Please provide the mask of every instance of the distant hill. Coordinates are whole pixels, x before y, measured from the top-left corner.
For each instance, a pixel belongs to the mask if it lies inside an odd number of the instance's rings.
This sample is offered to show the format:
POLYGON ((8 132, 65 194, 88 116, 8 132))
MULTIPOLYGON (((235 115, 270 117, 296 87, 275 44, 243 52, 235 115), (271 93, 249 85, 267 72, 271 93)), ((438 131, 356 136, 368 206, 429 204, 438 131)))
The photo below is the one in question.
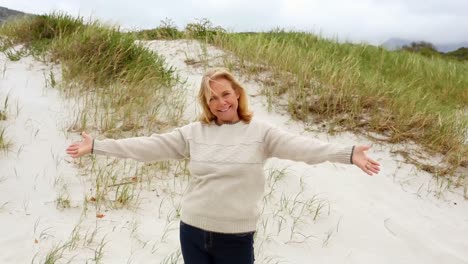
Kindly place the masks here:
MULTIPOLYGON (((401 48, 402 46, 409 45, 413 42, 418 42, 422 40, 412 40, 396 38, 392 38, 382 43, 382 46, 390 50, 395 50, 401 48)), ((464 47, 468 48, 468 42, 462 42, 458 43, 447 43, 443 44, 431 43, 436 47, 437 51, 445 53, 457 50, 458 49, 464 47)))
POLYGON ((381 44, 381 46, 389 50, 395 50, 400 48, 406 45, 408 45, 412 42, 411 40, 396 38, 391 38, 381 44))
POLYGON ((8 19, 16 16, 20 16, 31 15, 23 12, 22 12, 10 9, 4 7, 0 7, 0 23, 2 23, 8 19))

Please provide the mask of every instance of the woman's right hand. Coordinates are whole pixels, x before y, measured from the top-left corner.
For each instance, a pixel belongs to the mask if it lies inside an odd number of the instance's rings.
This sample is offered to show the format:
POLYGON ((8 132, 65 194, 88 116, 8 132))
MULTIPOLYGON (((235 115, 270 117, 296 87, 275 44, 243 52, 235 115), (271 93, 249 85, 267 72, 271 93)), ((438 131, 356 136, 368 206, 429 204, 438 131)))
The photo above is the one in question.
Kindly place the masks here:
POLYGON ((87 154, 91 153, 93 145, 93 138, 83 131, 81 134, 82 136, 82 141, 72 143, 66 150, 67 154, 74 158, 77 158, 87 154))

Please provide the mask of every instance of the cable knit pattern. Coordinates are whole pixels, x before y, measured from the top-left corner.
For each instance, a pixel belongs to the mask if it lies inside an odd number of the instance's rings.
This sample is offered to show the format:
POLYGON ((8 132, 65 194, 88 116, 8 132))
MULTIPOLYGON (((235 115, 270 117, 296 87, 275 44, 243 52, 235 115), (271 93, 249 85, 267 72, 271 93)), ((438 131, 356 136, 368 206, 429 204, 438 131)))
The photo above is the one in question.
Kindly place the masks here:
POLYGON ((182 202, 181 219, 186 223, 205 230, 223 233, 238 233, 254 231, 259 215, 258 206, 264 191, 265 179, 263 172, 263 165, 266 159, 273 157, 295 160, 312 164, 328 161, 349 164, 352 150, 352 146, 342 146, 325 143, 311 138, 290 133, 263 122, 252 121, 249 125, 243 122, 228 125, 204 124, 198 122, 192 123, 165 134, 155 134, 149 137, 140 137, 117 140, 110 139, 102 140, 95 140, 93 152, 97 154, 136 159, 142 161, 151 161, 190 158, 189 169, 191 173, 189 185, 182 202))
POLYGON ((236 145, 232 145, 210 144, 191 142, 193 151, 191 151, 192 161, 215 163, 235 163, 256 164, 263 162, 262 147, 262 142, 255 142, 243 143, 236 145))

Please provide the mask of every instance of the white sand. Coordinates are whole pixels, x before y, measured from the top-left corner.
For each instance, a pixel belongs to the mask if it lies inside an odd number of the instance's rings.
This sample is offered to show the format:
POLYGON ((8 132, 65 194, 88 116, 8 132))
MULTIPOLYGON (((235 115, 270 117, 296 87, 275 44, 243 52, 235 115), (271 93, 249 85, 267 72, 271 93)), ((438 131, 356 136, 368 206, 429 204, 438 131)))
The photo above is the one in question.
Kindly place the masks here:
MULTIPOLYGON (((5 122, 7 134, 14 144, 8 155, 0 153, 0 263, 30 263, 35 255, 35 263, 42 263, 53 247, 69 241, 74 228, 79 227, 77 245, 67 248, 58 263, 77 263, 94 262, 104 239, 101 263, 182 263, 179 250, 176 208, 184 187, 183 179, 162 178, 137 188, 138 204, 130 209, 83 208, 84 196, 93 194, 92 175, 83 175, 85 170, 67 157, 64 150, 70 142, 79 139, 78 135, 66 132, 73 111, 55 89, 46 87, 46 80, 51 68, 26 57, 17 62, 10 62, 0 53, 0 67, 6 67, 4 75, 0 70, 0 104, 10 91, 9 119, 5 122), (63 192, 67 192, 72 208, 57 210, 55 201, 63 192), (103 218, 96 218, 97 213, 105 214, 103 218), (97 235, 88 243, 93 232, 97 235)), ((431 175, 403 162, 403 158, 390 153, 395 146, 374 144, 369 154, 383 165, 379 176, 369 177, 354 166, 327 163, 311 166, 301 163, 271 159, 264 170, 268 178, 273 167, 276 172, 284 168, 286 172, 283 178, 274 184, 270 180, 265 193, 274 189, 262 205, 264 212, 259 224, 255 243, 257 263, 468 263, 468 205, 461 188, 446 188, 446 181, 438 181, 431 175), (293 204, 294 198, 299 194, 295 201, 310 202, 312 212, 299 213, 300 203, 293 204), (319 205, 323 206, 314 222, 314 213, 319 205)), ((187 110, 184 116, 187 121, 193 120, 197 111, 195 99, 203 69, 200 65, 186 66, 185 59, 200 60, 203 56, 199 44, 194 41, 153 41, 145 44, 167 58, 167 63, 177 68, 180 76, 187 79, 187 110)), ((285 111, 268 112, 264 97, 258 95, 260 85, 240 77, 251 96, 250 101, 256 116, 291 131, 328 141, 345 144, 372 144, 366 139, 347 132, 333 137, 319 131, 307 132, 304 123, 291 121, 285 111)), ((224 52, 207 46, 211 66, 217 65, 224 52)), ((130 176, 133 170, 144 165, 131 161, 119 161, 120 166, 125 163, 128 169, 118 174, 130 176)), ((103 163, 113 160, 99 157, 103 163)))

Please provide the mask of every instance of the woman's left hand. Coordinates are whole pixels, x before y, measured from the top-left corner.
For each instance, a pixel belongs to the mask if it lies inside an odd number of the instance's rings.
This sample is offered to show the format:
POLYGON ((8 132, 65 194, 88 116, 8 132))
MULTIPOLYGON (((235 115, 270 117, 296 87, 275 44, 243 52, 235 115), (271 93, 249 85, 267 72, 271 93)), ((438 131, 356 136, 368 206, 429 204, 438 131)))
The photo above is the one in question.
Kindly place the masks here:
POLYGON ((355 146, 352 159, 353 164, 354 164, 366 173, 371 176, 378 173, 380 170, 380 165, 377 161, 373 160, 366 155, 365 151, 369 150, 371 146, 355 146))

